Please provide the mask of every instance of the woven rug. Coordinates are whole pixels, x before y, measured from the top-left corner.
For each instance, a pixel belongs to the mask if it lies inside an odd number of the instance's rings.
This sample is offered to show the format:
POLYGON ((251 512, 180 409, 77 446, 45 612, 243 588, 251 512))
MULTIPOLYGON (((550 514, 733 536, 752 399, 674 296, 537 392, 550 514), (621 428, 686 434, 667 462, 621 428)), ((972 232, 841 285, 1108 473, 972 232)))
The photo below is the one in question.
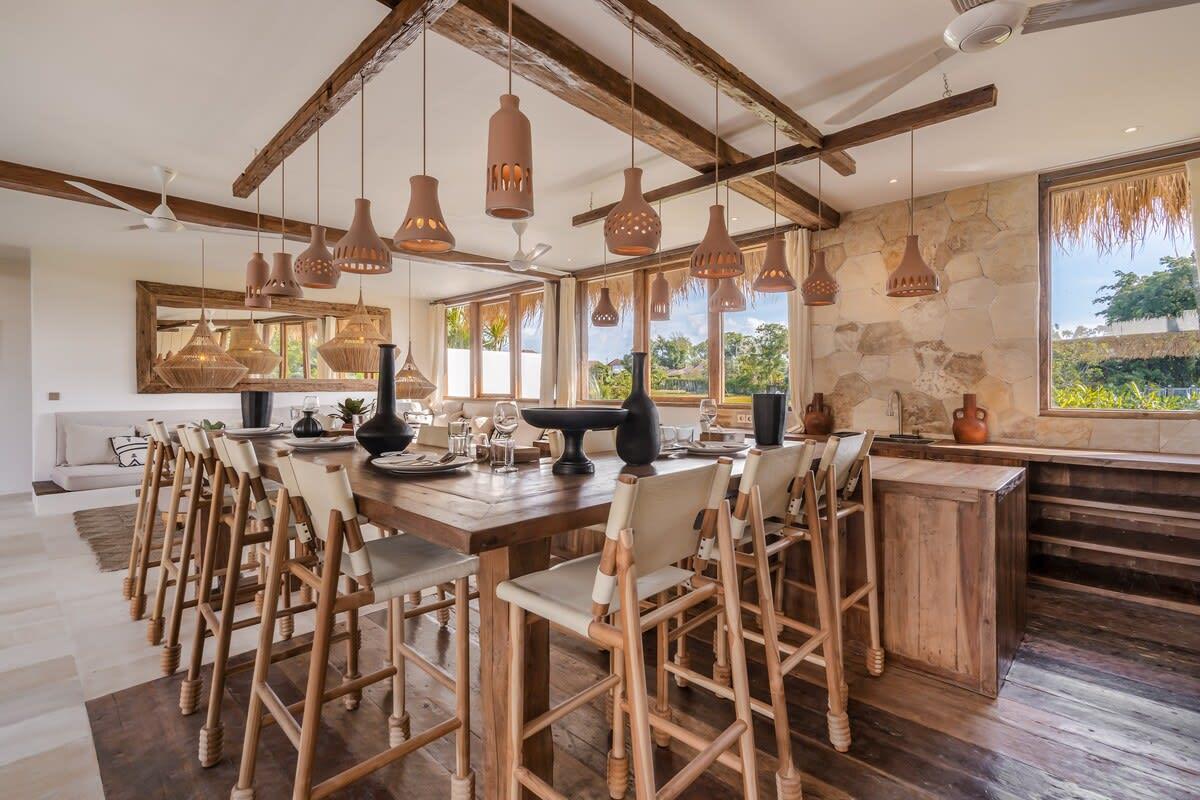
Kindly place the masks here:
MULTIPOLYGON (((75 511, 74 521, 78 535, 88 543, 96 557, 101 572, 109 572, 127 569, 136 509, 136 504, 75 511)), ((152 564, 157 564, 161 554, 157 542, 160 537, 156 536, 156 546, 152 550, 150 558, 152 564)))

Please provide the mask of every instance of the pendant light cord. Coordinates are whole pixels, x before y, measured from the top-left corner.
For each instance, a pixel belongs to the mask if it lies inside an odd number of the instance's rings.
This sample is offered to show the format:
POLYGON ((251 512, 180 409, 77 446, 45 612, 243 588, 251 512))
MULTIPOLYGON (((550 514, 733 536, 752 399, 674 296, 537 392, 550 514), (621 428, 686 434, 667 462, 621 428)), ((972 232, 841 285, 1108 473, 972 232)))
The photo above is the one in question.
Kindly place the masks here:
POLYGON ((714 103, 714 188, 717 205, 720 202, 719 189, 720 180, 719 173, 719 77, 715 80, 714 103))
POLYGON ((286 192, 285 188, 286 184, 286 158, 281 161, 281 250, 286 253, 286 192))
POLYGON ((910 128, 910 219, 909 236, 913 234, 914 227, 915 207, 915 159, 914 128, 910 128))
POLYGON ((630 62, 631 66, 630 77, 630 99, 631 167, 635 166, 635 156, 634 154, 635 142, 635 36, 636 14, 631 15, 630 37, 631 45, 631 58, 630 62))
POLYGON ((411 279, 412 271, 411 260, 407 260, 407 278, 408 288, 406 325, 408 344, 408 351, 411 356, 411 314, 412 302, 411 279))
POLYGON ((316 133, 316 224, 320 225, 320 126, 318 126, 316 133))
MULTIPOLYGON (((261 203, 260 199, 261 189, 261 182, 255 187, 256 201, 256 251, 261 253, 261 203)), ((256 158, 258 151, 256 147, 254 153, 256 158)))
POLYGON ((823 213, 822 190, 822 166, 821 161, 818 157, 818 234, 823 230, 823 213))
POLYGON ((365 72, 360 74, 360 93, 361 97, 360 112, 360 198, 365 197, 365 72))
POLYGON ((773 214, 772 235, 774 236, 777 226, 777 191, 778 169, 777 121, 777 117, 773 117, 773 178, 772 182, 773 198, 773 214))
POLYGON ((427 135, 426 131, 427 109, 426 93, 427 73, 427 20, 423 20, 422 39, 422 153, 422 175, 427 175, 426 152, 427 148, 426 141, 427 135))
POLYGON ((201 237, 202 272, 201 299, 201 321, 204 321, 205 316, 206 302, 205 300, 206 296, 206 280, 205 257, 205 239, 201 237))
POLYGON ((508 49, 507 53, 508 85, 508 94, 512 95, 512 4, 512 0, 508 1, 508 18, 507 22, 508 32, 508 49))

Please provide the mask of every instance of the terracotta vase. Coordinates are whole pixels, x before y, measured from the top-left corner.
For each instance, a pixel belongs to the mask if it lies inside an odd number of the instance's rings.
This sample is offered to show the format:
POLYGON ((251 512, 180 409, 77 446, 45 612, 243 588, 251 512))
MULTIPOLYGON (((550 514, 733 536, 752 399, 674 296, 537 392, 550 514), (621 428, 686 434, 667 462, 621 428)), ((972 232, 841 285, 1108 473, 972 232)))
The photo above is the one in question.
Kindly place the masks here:
POLYGON ((954 420, 952 428, 955 441, 962 444, 982 444, 987 442, 988 435, 987 418, 987 411, 977 406, 977 399, 974 393, 963 394, 963 407, 955 410, 952 415, 954 420))
POLYGON ((823 402, 823 393, 817 392, 813 396, 812 402, 806 406, 806 410, 803 420, 805 434, 820 435, 826 435, 832 432, 833 426, 833 413, 831 408, 823 402))

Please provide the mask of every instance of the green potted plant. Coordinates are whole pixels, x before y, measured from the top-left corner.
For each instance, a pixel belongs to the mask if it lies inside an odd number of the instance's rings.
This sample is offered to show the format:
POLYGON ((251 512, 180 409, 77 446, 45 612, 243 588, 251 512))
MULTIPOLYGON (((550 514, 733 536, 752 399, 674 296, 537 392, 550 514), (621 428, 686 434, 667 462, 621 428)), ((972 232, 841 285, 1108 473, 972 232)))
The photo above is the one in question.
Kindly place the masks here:
POLYGON ((367 399, 352 398, 348 397, 336 405, 337 415, 343 422, 343 428, 349 429, 353 427, 353 420, 356 415, 363 417, 367 416, 371 413, 374 403, 367 399))

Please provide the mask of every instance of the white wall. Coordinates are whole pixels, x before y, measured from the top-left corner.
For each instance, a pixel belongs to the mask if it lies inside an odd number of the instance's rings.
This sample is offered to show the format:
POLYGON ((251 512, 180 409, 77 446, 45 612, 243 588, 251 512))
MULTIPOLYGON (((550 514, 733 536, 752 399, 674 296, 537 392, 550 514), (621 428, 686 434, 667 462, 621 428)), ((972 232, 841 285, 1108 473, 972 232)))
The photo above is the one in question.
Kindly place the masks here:
POLYGON ((0 408, 7 422, 0 453, 0 494, 30 491, 30 463, 32 448, 32 433, 29 427, 19 422, 30 417, 31 356, 30 347, 30 267, 28 251, 0 247, 0 377, 0 408))
MULTIPOLYGON (((134 354, 135 338, 135 281, 143 280, 190 285, 200 284, 197 266, 105 260, 77 251, 37 248, 31 253, 30 267, 32 306, 32 373, 34 479, 45 479, 54 461, 54 413, 70 411, 194 409, 238 408, 240 400, 238 393, 188 394, 137 394, 134 354), (60 392, 60 401, 48 401, 49 392, 60 392)), ((363 279, 367 304, 387 306, 392 310, 392 340, 398 344, 397 363, 403 361, 406 339, 407 304, 402 276, 393 275, 363 279)), ((424 302, 413 302, 412 340, 419 368, 429 374, 430 351, 427 306, 424 302)), ((309 290, 309 297, 338 302, 355 302, 358 280, 347 275, 337 289, 328 291, 309 290)), ((214 288, 242 291, 241 272, 208 270, 208 283, 214 288)), ((305 393, 277 393, 274 402, 277 410, 300 402, 305 393)), ((347 395, 346 391, 318 393, 323 406, 330 406, 347 395)))

